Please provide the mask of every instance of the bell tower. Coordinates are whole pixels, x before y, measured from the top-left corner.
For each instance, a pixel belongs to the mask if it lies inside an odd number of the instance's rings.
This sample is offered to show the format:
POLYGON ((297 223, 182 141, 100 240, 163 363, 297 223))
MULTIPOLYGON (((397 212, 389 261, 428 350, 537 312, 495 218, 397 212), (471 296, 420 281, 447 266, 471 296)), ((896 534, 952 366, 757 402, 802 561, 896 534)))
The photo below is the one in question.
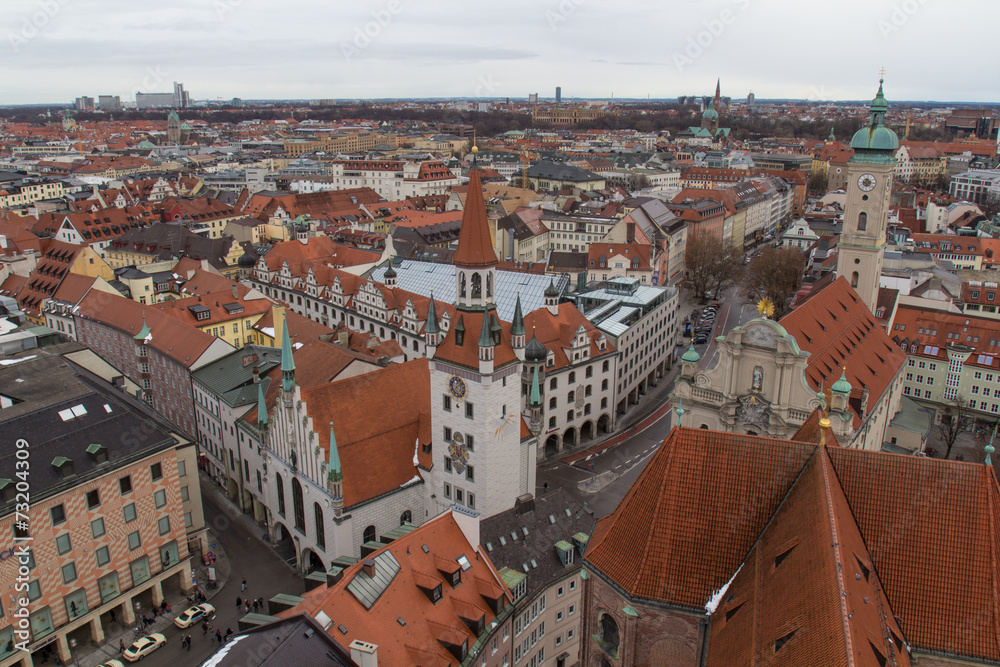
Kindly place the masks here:
POLYGON ((883 94, 881 78, 877 94, 870 104, 870 124, 860 129, 852 138, 851 147, 855 152, 847 167, 847 192, 843 227, 840 240, 837 274, 846 278, 871 311, 875 311, 886 240, 886 231, 895 160, 894 154, 900 144, 897 135, 884 125, 888 104, 883 94))

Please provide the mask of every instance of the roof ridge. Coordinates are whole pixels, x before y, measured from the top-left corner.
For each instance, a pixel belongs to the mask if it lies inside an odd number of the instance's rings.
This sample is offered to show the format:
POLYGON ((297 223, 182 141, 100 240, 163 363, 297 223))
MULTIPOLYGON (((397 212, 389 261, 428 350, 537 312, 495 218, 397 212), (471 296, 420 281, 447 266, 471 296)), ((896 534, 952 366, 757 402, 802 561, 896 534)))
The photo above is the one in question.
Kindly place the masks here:
MULTIPOLYGON (((989 496, 991 488, 994 492, 994 499, 1000 500, 1000 486, 993 468, 989 466, 984 466, 984 473, 988 478, 985 491, 987 495, 987 512, 989 516, 989 525, 991 542, 994 546, 1000 544, 997 525, 1000 518, 996 511, 996 502, 989 502, 989 496)), ((992 575, 994 609, 1000 609, 1000 559, 995 548, 989 549, 992 562, 992 575)), ((994 614, 993 619, 994 631, 991 635, 995 638, 1000 638, 1000 615, 994 614)))
POLYGON ((841 537, 830 484, 830 473, 832 469, 832 463, 829 459, 829 455, 823 447, 817 447, 822 451, 817 453, 824 493, 827 501, 827 516, 830 522, 829 527, 832 539, 832 554, 834 561, 834 570, 838 586, 838 600, 841 610, 842 626, 846 648, 846 654, 849 666, 855 664, 853 643, 846 598, 846 585, 843 575, 843 563, 840 551, 841 537))

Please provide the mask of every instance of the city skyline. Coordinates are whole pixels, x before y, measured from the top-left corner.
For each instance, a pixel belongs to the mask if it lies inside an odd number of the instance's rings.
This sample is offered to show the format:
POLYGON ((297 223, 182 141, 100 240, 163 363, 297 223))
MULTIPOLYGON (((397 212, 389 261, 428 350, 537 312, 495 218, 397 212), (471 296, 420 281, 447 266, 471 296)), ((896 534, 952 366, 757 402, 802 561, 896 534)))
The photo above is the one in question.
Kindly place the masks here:
MULTIPOLYGON (((821 12, 785 0, 663 4, 639 0, 613 5, 587 0, 540 3, 515 2, 500 8, 447 1, 417 8, 404 0, 386 0, 346 7, 302 1, 295 12, 274 13, 272 5, 252 0, 177 1, 169 8, 121 7, 108 1, 81 5, 55 0, 47 4, 18 0, 9 5, 1 32, 10 66, 0 86, 0 104, 66 104, 81 95, 111 94, 133 103, 137 92, 167 92, 174 81, 183 81, 195 100, 258 99, 526 98, 530 92, 551 99, 558 85, 568 99, 672 99, 680 95, 709 94, 720 77, 724 94, 742 100, 752 90, 758 99, 865 100, 873 95, 881 67, 885 67, 888 99, 980 103, 1000 103, 1000 84, 983 79, 978 67, 956 68, 937 57, 937 49, 917 48, 959 28, 964 1, 945 6, 911 0, 874 8, 858 0, 838 4, 835 13, 821 12), (835 56, 836 67, 822 67, 822 59, 835 56)), ((966 60, 988 59, 989 14, 1000 15, 1000 8, 975 6, 981 21, 961 23, 966 60)))

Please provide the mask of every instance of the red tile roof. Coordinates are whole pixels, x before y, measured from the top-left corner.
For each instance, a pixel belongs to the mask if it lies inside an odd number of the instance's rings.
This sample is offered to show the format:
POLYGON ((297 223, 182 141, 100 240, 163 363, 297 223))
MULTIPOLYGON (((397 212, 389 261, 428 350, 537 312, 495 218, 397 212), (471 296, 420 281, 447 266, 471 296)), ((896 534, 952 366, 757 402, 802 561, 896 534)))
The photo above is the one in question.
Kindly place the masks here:
POLYGON ((478 169, 470 171, 469 192, 464 209, 458 247, 453 257, 453 264, 462 267, 485 267, 497 264, 497 257, 490 234, 487 216, 478 169))
POLYGON ((456 666, 460 663, 445 647, 442 641, 467 645, 470 650, 477 638, 462 619, 473 613, 484 619, 485 628, 489 628, 496 618, 492 598, 497 595, 502 601, 501 606, 511 601, 510 593, 503 584, 488 556, 468 541, 451 511, 432 519, 368 557, 376 559, 387 553, 399 564, 399 571, 368 609, 348 588, 356 579, 367 580, 362 563, 357 563, 344 571, 342 580, 332 587, 321 586, 306 594, 303 603, 279 615, 285 617, 304 612, 312 616, 322 611, 334 622, 328 633, 345 648, 355 639, 378 644, 379 663, 387 665, 456 666), (461 571, 462 582, 453 588, 436 566, 439 558, 455 563, 462 555, 469 561, 469 569, 461 571), (441 599, 436 603, 432 602, 419 586, 441 586, 441 599))
POLYGON ((690 428, 674 428, 613 514, 599 520, 585 560, 609 577, 630 596, 701 610, 713 591, 721 587, 735 573, 812 453, 812 446, 799 443, 690 428))
POLYGON ((811 387, 816 390, 829 388, 841 375, 846 366, 847 379, 854 390, 868 389, 868 405, 859 407, 856 401, 851 402, 855 416, 854 427, 860 426, 862 413, 870 413, 892 383, 907 357, 891 340, 874 316, 844 277, 840 277, 821 290, 812 292, 806 301, 780 320, 780 324, 796 339, 800 349, 810 353, 807 375, 811 387))
POLYGON ((707 667, 769 664, 880 667, 890 655, 896 657, 890 664, 903 666, 911 664, 895 619, 825 448, 818 448, 735 576, 711 620, 707 667))
POLYGON ((416 449, 422 469, 429 470, 432 464, 431 452, 425 453, 420 445, 430 445, 432 441, 429 395, 429 368, 427 359, 418 359, 324 385, 302 390, 301 395, 319 438, 319 445, 324 451, 329 452, 329 423, 333 423, 344 475, 343 484, 345 506, 350 507, 398 489, 412 480, 419 473, 412 460, 416 449), (378 419, 371 419, 371 406, 382 404, 387 396, 392 396, 392 409, 381 411, 378 419))
MULTIPOLYGON (((435 359, 451 362, 478 371, 479 367, 479 347, 478 342, 484 317, 488 315, 495 319, 497 311, 457 311, 453 312, 452 321, 446 336, 437 349, 434 355, 435 359), (463 344, 458 346, 455 328, 460 318, 465 329, 463 344)), ((502 330, 500 344, 494 347, 494 369, 499 369, 509 364, 516 362, 517 358, 510 343, 510 324, 496 319, 502 330)), ((438 311, 440 318, 440 305, 438 311)))
POLYGON ((975 352, 966 360, 965 365, 996 370, 1000 369, 1000 332, 996 321, 986 318, 973 317, 968 314, 928 310, 909 305, 899 305, 889 333, 894 343, 901 346, 905 343, 911 353, 927 359, 935 359, 947 363, 947 344, 958 343, 974 348, 975 352))

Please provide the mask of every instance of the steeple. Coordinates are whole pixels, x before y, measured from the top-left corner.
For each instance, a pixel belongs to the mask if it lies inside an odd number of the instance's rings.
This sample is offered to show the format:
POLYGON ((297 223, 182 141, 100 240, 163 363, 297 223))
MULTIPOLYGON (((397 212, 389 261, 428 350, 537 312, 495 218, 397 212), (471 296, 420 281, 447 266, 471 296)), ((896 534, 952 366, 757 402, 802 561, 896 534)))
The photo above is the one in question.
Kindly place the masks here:
POLYGON ((558 315, 559 289, 554 284, 554 280, 550 278, 550 285, 544 290, 544 300, 546 308, 551 315, 558 315))
POLYGON ((523 321, 522 311, 520 299, 520 292, 518 291, 515 304, 515 309, 510 329, 511 339, 511 345, 519 359, 524 359, 525 342, 526 332, 523 321))
POLYGON ((291 344, 286 320, 285 325, 282 329, 282 347, 281 364, 283 391, 288 392, 292 392, 295 385, 295 367, 293 355, 293 349, 291 344))
POLYGON ((265 401, 263 382, 258 383, 257 412, 257 427, 260 432, 266 432, 268 428, 268 414, 265 401))
POLYGON ((542 413, 542 405, 540 395, 540 386, 538 372, 538 365, 536 364, 533 369, 533 374, 528 403, 529 413, 529 430, 536 435, 537 435, 541 428, 542 413))
POLYGON ((343 493, 342 486, 343 474, 332 421, 330 421, 330 427, 329 448, 328 455, 327 488, 333 498, 333 505, 338 516, 343 505, 343 493))
POLYGON ((480 175, 475 157, 478 149, 475 145, 472 149, 474 156, 469 174, 468 193, 462 219, 457 249, 452 262, 457 266, 473 268, 495 266, 497 262, 496 254, 491 240, 485 203, 483 196, 480 175))
MULTIPOLYGON (((433 290, 431 290, 427 319, 425 325, 425 345, 429 348, 436 348, 440 342, 440 331, 436 313, 436 306, 433 294, 433 290)), ((433 357, 432 350, 428 350, 428 356, 433 357)))

